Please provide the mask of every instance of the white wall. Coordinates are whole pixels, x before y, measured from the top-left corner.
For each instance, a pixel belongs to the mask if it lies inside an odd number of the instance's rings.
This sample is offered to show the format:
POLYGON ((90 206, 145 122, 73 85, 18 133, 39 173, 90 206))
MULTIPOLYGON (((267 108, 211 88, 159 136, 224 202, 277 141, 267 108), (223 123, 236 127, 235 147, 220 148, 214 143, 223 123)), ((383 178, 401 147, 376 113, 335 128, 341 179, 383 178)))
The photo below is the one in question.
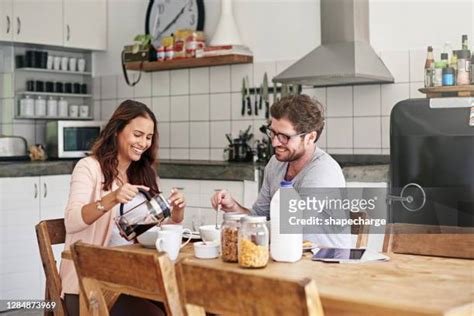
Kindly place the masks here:
MULTIPOLYGON (((474 43, 474 0, 370 0, 370 22, 371 42, 376 51, 418 49, 430 45, 441 47, 445 41, 450 41, 455 49, 460 43, 461 34, 468 34, 471 43, 474 43)), ((234 0, 234 14, 243 40, 254 52, 255 61, 295 60, 299 58, 320 44, 320 23, 319 0, 234 0)), ((148 4, 148 0, 110 0, 108 6, 108 52, 95 53, 96 75, 101 76, 121 73, 120 53, 124 45, 131 43, 135 34, 144 33, 145 12, 148 4)), ((217 24, 220 8, 220 0, 205 0, 206 16, 205 31, 211 38, 217 24)))
POLYGON ((446 41, 450 41, 454 50, 461 45, 461 34, 467 34, 471 44, 474 39, 474 0, 370 0, 370 39, 375 51, 412 49, 419 48, 425 48, 430 45, 441 48, 446 41))

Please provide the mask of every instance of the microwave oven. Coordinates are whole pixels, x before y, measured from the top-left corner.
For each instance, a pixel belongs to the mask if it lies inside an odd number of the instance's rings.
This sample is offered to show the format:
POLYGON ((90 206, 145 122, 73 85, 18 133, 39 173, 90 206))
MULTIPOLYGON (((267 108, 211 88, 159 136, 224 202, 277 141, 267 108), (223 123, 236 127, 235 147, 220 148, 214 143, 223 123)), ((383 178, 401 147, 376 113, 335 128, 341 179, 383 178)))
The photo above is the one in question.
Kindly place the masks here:
POLYGON ((90 151, 93 144, 98 137, 104 125, 104 123, 100 121, 65 121, 60 120, 56 121, 49 121, 46 125, 46 148, 49 158, 79 158, 84 157, 91 152, 90 151))

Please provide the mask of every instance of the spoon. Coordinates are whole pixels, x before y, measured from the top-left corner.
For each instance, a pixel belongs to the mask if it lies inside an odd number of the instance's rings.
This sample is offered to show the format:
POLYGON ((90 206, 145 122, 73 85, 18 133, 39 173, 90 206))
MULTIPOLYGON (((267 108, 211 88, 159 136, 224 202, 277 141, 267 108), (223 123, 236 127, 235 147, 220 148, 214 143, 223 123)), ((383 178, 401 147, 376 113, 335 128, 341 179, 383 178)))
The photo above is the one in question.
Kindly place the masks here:
POLYGON ((220 204, 218 204, 217 207, 216 212, 215 225, 215 229, 217 230, 219 229, 218 224, 218 216, 220 209, 220 204))

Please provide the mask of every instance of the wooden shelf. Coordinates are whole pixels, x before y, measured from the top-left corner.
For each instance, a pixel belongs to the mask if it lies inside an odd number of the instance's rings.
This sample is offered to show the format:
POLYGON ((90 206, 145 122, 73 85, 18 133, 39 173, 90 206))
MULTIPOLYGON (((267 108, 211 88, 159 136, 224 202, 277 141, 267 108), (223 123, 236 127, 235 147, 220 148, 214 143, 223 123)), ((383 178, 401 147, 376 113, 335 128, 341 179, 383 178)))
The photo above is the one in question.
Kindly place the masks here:
POLYGON ((418 90, 422 93, 426 94, 428 98, 445 97, 451 97, 455 96, 460 97, 467 97, 474 96, 474 85, 458 85, 456 86, 445 86, 425 88, 421 88, 418 90))
MULTIPOLYGON (((143 62, 143 71, 148 72, 167 70, 187 68, 191 68, 204 67, 225 65, 238 64, 253 63, 253 56, 235 55, 224 55, 222 56, 209 57, 195 58, 186 58, 169 60, 165 61, 147 62, 143 62)), ((126 69, 131 70, 139 71, 141 62, 129 62, 131 63, 126 63, 126 69)))

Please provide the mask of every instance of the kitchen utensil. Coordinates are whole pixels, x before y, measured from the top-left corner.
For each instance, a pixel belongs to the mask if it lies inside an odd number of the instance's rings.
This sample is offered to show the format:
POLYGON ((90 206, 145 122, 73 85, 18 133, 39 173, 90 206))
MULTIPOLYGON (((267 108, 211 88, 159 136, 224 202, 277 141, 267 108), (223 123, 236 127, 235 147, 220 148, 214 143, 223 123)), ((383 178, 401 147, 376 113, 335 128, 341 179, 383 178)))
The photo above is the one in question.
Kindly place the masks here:
MULTIPOLYGON (((268 119, 269 117, 269 95, 268 78, 267 74, 265 71, 263 82, 263 88, 262 86, 263 92, 262 92, 264 103, 265 101, 265 118, 268 119)), ((274 91, 276 91, 276 86, 274 86, 274 91)), ((275 92, 274 93, 275 95, 275 92)))
POLYGON ((273 83, 273 102, 277 102, 278 101, 277 90, 277 84, 274 80, 273 83))
POLYGON ((246 93, 245 78, 242 78, 242 86, 241 90, 242 100, 242 104, 241 115, 243 116, 245 115, 246 97, 246 93))
POLYGON ((217 230, 219 226, 218 225, 218 216, 220 209, 220 204, 217 205, 215 220, 215 226, 216 230, 217 230))
POLYGON ((206 242, 202 241, 204 242, 196 242, 193 244, 194 248, 195 255, 197 258, 204 259, 210 259, 217 258, 219 255, 219 249, 220 247, 219 243, 215 242, 206 242))
POLYGON ((18 136, 0 136, 0 160, 15 160, 26 159, 28 158, 27 151, 27 144, 26 140, 22 137, 18 136))
POLYGON ((187 242, 182 243, 182 231, 176 230, 159 230, 158 233, 158 237, 155 244, 157 250, 161 252, 161 251, 166 252, 171 260, 176 260, 178 256, 179 252, 181 248, 188 244, 191 238, 188 238, 187 242))
POLYGON ((248 115, 252 115, 252 107, 250 94, 250 90, 249 77, 247 76, 245 76, 246 95, 247 105, 247 113, 248 115))
MULTIPOLYGON (((260 85, 260 89, 255 93, 254 108, 254 112, 255 116, 258 116, 259 104, 259 100, 261 96, 262 86, 263 85, 260 85)), ((260 103, 261 105, 261 102, 260 103)))
POLYGON ((229 144, 232 144, 232 141, 231 134, 228 133, 224 135, 226 136, 226 137, 229 142, 229 144))
POLYGON ((220 226, 216 227, 215 225, 206 225, 199 227, 199 230, 202 240, 206 242, 210 242, 214 241, 219 243, 220 241, 220 226))
MULTIPOLYGON (((128 240, 131 240, 138 236, 149 229, 161 223, 170 216, 170 205, 161 193, 158 194, 152 197, 146 190, 139 189, 140 194, 145 197, 144 201, 132 206, 130 209, 124 212, 125 205, 120 203, 120 216, 115 217, 115 222, 122 237, 128 240)), ((133 203, 134 199, 129 203, 133 203)))

